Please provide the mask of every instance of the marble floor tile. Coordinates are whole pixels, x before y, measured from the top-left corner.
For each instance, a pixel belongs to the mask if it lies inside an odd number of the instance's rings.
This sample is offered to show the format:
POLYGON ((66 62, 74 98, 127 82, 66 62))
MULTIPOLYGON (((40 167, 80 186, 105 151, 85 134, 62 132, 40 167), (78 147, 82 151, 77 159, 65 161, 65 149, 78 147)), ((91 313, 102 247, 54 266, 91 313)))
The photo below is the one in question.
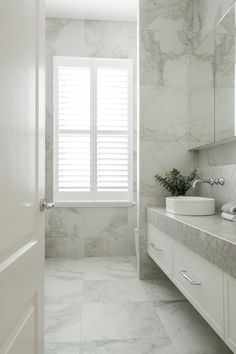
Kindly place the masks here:
POLYGON ((151 301, 164 301, 183 300, 187 300, 184 296, 175 286, 169 279, 159 278, 161 279, 150 280, 146 280, 142 281, 142 283, 145 288, 151 301))
POLYGON ((128 258, 132 265, 134 266, 135 270, 137 270, 137 257, 135 256, 129 256, 128 258))
POLYGON ((88 340, 99 340, 122 339, 147 338, 166 338, 167 334, 161 322, 155 312, 155 310, 151 303, 139 302, 127 303, 100 303, 82 304, 82 324, 81 337, 83 341, 88 340))
POLYGON ((64 262, 51 261, 47 262, 45 280, 45 342, 77 342, 80 340, 81 318, 81 305, 83 286, 83 282, 80 275, 72 271, 68 265, 71 263, 66 261, 64 262))
POLYGON ((64 277, 60 278, 50 276, 46 276, 45 281, 45 305, 54 304, 61 304, 65 303, 68 304, 81 303, 82 297, 83 285, 83 281, 79 279, 74 278, 74 279, 64 277))
POLYGON ((109 257, 111 258, 87 258, 85 263, 80 265, 84 275, 84 279, 104 280, 107 279, 137 279, 137 274, 133 266, 127 257, 113 257, 115 258, 109 257))
POLYGON ((79 268, 80 260, 76 261, 57 259, 46 259, 45 268, 45 273, 46 277, 54 277, 54 278, 63 280, 63 279, 67 280, 71 279, 72 280, 76 279, 81 280, 83 279, 83 273, 80 268, 80 266, 79 268))
POLYGON ((182 338, 173 338, 173 342, 176 348, 177 348, 178 354, 233 354, 232 352, 217 335, 213 335, 211 336, 193 336, 182 338))
POLYGON ((213 334, 214 332, 206 322, 200 315, 193 307, 189 302, 183 301, 176 301, 164 302, 165 301, 153 303, 159 316, 168 333, 171 338, 176 337, 202 336, 208 336, 213 334))
POLYGON ((200 354, 233 354, 222 341, 172 283, 167 279, 162 279, 139 281, 132 260, 128 257, 102 258, 85 258, 77 260, 47 260, 45 270, 45 354, 200 354))
POLYGON ((45 354, 80 354, 79 343, 46 343, 45 346, 45 354))
POLYGON ((88 257, 75 260, 60 260, 52 259, 46 260, 46 264, 45 269, 47 275, 53 277, 64 279, 93 279, 97 280, 112 279, 137 279, 137 274, 133 266, 128 257, 88 257))
POLYGON ((109 302, 141 302, 150 301, 146 291, 141 283, 138 279, 131 279, 121 280, 85 280, 84 283, 83 299, 83 303, 96 303, 100 302, 104 303, 109 302))
POLYGON ((169 338, 165 338, 157 340, 153 339, 148 339, 144 339, 122 340, 105 341, 96 341, 82 342, 80 349, 80 354, 148 354, 178 354, 175 348, 171 342, 169 338))
POLYGON ((58 304, 52 305, 45 306, 45 342, 68 342, 68 343, 80 341, 81 323, 81 306, 76 304, 77 305, 64 304, 56 305, 58 304))

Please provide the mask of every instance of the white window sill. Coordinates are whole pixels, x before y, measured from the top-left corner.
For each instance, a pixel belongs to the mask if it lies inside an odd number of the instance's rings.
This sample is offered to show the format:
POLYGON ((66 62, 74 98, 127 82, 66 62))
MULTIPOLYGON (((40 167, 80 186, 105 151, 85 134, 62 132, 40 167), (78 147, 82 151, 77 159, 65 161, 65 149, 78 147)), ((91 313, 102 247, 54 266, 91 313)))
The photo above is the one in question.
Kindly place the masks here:
POLYGON ((55 207, 132 207, 136 205, 136 203, 131 201, 61 201, 57 201, 53 203, 55 207))

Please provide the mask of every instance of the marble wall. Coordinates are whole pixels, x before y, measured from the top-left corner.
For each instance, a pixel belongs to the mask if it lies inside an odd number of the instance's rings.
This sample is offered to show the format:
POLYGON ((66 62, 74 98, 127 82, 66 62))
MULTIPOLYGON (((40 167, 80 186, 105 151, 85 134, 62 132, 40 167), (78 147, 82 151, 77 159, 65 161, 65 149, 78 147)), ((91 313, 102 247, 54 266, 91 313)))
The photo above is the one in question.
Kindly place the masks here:
POLYGON ((219 212, 223 204, 232 201, 236 201, 236 142, 232 142, 199 151, 198 164, 198 168, 200 176, 205 177, 225 177, 225 186, 212 186, 204 184, 198 187, 198 194, 202 196, 214 197, 216 200, 216 207, 219 212))
MULTIPOLYGON (((232 200, 236 200, 236 142, 220 145, 199 151, 198 158, 198 167, 200 175, 206 177, 224 177, 226 181, 225 185, 223 187, 219 186, 211 186, 204 184, 199 187, 199 195, 206 196, 215 197, 218 211, 223 204, 232 200)), ((198 23, 200 24, 199 39, 203 39, 213 28, 213 27, 221 18, 234 2, 234 0, 197 0, 199 19, 198 23)))
POLYGON ((190 148, 194 148, 212 143, 214 140, 214 36, 211 31, 208 35, 206 35, 199 45, 194 48, 192 56, 190 57, 189 72, 189 143, 190 148))
POLYGON ((215 64, 214 68, 215 74, 215 142, 220 141, 234 135, 234 126, 235 124, 234 109, 235 91, 234 93, 235 79, 234 77, 235 63, 235 7, 233 6, 215 27, 215 31, 214 35, 215 39, 215 43, 214 47, 215 51, 214 60, 215 64))
POLYGON ((140 74, 140 111, 139 134, 139 198, 139 210, 138 214, 139 234, 138 240, 139 258, 139 274, 141 278, 155 277, 161 275, 160 271, 147 254, 146 211, 147 206, 159 206, 164 205, 167 192, 153 179, 156 173, 162 174, 174 167, 178 168, 184 173, 188 173, 196 166, 195 154, 188 151, 188 70, 189 58, 191 54, 196 33, 193 25, 194 5, 193 0, 140 0, 139 18, 140 22, 139 36, 140 74))
POLYGON ((222 17, 234 2, 234 0, 194 0, 195 4, 195 15, 199 14, 198 15, 198 20, 196 17, 195 20, 195 26, 199 26, 198 31, 199 29, 199 36, 198 38, 200 42, 211 30, 212 30, 214 26, 222 17))
MULTIPOLYGON (((46 223, 46 257, 61 257, 76 258, 84 256, 121 256, 134 255, 134 230, 136 226, 136 214, 135 207, 127 208, 116 207, 78 208, 62 208, 57 207, 47 212, 46 223)), ((123 58, 132 58, 136 69, 136 49, 137 45, 136 24, 129 22, 89 21, 49 18, 46 23, 46 198, 52 201, 53 181, 53 87, 52 67, 54 55, 68 56, 123 58)), ((134 161, 136 161, 136 145, 134 151, 134 161)), ((136 176, 133 186, 136 192, 136 176)), ((136 118, 136 105, 135 103, 134 115, 136 118)), ((136 163, 133 170, 136 171, 136 163)))

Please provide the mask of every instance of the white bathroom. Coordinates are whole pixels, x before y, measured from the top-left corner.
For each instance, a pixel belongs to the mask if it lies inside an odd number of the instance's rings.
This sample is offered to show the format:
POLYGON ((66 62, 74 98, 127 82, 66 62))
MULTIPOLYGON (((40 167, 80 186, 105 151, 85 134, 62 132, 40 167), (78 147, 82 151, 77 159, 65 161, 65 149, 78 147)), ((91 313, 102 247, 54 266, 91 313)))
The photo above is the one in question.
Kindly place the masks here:
POLYGON ((235 36, 236 0, 99 0, 3 0, 0 4, 0 91, 0 130, 1 192, 2 200, 0 252, 0 354, 236 354, 236 119, 235 105, 236 95, 235 36))

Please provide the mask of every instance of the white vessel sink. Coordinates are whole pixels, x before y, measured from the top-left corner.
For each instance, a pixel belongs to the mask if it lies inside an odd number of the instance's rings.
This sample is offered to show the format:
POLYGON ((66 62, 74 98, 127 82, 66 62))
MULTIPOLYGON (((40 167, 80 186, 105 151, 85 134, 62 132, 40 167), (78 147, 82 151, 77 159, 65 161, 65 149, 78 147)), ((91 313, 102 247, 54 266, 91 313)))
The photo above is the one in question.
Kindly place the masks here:
POLYGON ((215 214, 215 199, 211 198, 197 197, 188 197, 182 196, 184 197, 167 197, 166 200, 166 210, 171 213, 181 215, 187 215, 191 216, 202 215, 202 216, 207 215, 211 215, 215 214))

